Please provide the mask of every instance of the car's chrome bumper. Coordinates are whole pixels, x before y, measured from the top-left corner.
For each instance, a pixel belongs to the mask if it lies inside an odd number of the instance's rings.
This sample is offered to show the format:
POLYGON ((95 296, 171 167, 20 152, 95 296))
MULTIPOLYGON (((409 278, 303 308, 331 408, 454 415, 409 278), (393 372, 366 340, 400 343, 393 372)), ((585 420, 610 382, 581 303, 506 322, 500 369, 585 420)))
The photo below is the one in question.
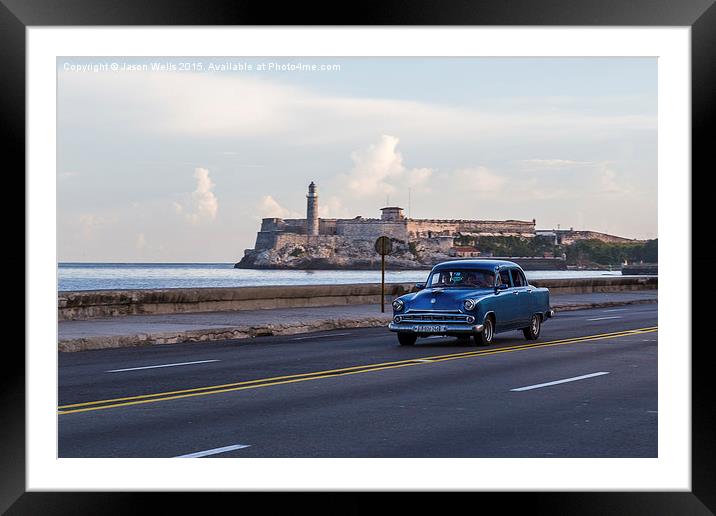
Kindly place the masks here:
POLYGON ((407 322, 401 323, 396 323, 392 322, 388 324, 388 330, 395 332, 410 332, 428 335, 462 333, 469 334, 478 333, 483 330, 483 324, 434 324, 407 322), (438 326, 440 327, 439 331, 420 331, 420 328, 425 326, 438 326))

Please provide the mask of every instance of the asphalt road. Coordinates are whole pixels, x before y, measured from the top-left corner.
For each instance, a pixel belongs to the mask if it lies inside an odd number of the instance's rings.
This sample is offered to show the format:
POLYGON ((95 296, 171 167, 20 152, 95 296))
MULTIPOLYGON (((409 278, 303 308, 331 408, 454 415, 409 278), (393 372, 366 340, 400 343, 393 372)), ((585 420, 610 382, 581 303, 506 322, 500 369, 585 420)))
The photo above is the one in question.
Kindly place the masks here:
POLYGON ((539 341, 526 341, 518 331, 498 335, 490 347, 465 346, 452 338, 419 339, 415 347, 398 347, 395 335, 382 328, 340 330, 291 336, 59 354, 59 457, 174 457, 188 455, 219 457, 657 457, 657 305, 633 305, 613 308, 564 312, 544 324, 539 341))

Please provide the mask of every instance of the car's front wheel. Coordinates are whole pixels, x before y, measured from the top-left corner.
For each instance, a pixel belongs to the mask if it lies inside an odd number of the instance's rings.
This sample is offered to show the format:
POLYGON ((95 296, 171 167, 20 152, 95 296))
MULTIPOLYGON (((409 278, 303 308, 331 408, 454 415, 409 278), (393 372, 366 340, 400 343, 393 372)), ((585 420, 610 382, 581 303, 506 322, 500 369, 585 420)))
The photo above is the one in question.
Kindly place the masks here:
POLYGON ((530 325, 526 328, 523 329, 524 336, 528 340, 537 340, 539 336, 541 328, 541 319, 539 315, 536 314, 531 317, 530 325))
POLYGON ((418 336, 414 333, 404 332, 399 332, 397 333, 399 344, 402 346, 411 346, 415 344, 418 336))
POLYGON ((473 337, 478 345, 488 345, 492 342, 494 335, 494 324, 492 318, 488 316, 485 320, 483 324, 483 329, 480 333, 476 333, 473 337))

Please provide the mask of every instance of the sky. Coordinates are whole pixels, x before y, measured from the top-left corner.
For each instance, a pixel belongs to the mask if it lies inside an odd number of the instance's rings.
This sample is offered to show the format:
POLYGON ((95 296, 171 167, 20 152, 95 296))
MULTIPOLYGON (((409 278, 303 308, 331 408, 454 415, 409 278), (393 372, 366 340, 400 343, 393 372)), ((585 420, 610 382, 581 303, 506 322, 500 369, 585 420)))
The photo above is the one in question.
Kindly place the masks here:
POLYGON ((262 217, 305 217, 307 184, 317 182, 320 217, 379 217, 383 205, 400 205, 414 218, 537 220, 537 229, 567 228, 595 230, 638 239, 657 238, 657 62, 655 58, 160 58, 57 58, 57 241, 59 261, 136 262, 237 262, 253 245, 262 217))

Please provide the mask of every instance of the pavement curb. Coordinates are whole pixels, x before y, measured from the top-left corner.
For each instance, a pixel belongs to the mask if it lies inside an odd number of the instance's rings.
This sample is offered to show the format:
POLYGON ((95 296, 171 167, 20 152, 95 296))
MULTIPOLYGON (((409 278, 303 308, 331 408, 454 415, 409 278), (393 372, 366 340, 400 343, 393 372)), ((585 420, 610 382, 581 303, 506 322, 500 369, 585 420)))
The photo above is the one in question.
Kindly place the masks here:
MULTIPOLYGON (((391 314, 372 317, 328 319, 315 320, 310 322, 297 322, 256 326, 250 325, 182 331, 143 333, 128 335, 100 336, 58 340, 58 352, 73 352, 103 349, 140 347, 161 344, 187 343, 191 342, 198 343, 232 339, 245 339, 263 336, 290 335, 338 329, 378 327, 387 325, 391 318, 391 314)), ((551 307, 558 312, 638 304, 657 304, 657 299, 645 299, 643 300, 615 301, 592 303, 556 304, 551 307)))

